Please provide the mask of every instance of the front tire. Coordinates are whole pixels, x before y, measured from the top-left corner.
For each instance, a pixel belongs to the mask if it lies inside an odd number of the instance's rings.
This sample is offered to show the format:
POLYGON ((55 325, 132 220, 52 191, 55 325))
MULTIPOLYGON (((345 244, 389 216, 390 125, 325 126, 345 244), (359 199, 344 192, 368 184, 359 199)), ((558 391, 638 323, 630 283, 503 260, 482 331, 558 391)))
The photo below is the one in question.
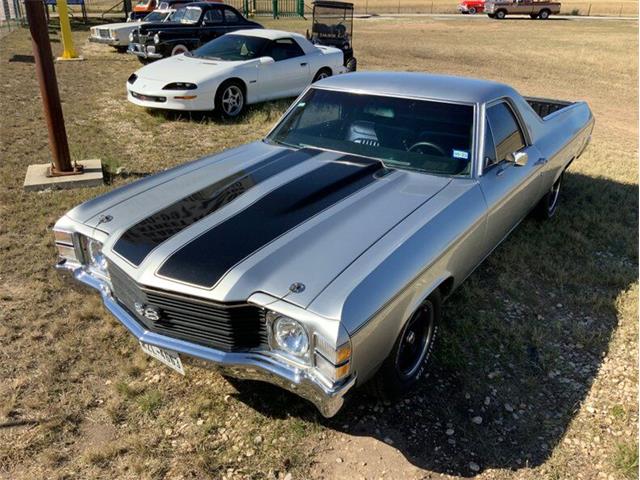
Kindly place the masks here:
POLYGON ((424 375, 436 337, 438 326, 441 316, 442 297, 437 289, 425 300, 404 325, 397 339, 391 352, 378 371, 372 382, 373 391, 380 399, 391 400, 405 395, 412 390, 424 375))
POLYGON ((215 100, 215 110, 224 118, 230 119, 238 117, 244 110, 246 103, 244 85, 237 81, 232 80, 224 83, 217 89, 215 100))
POLYGON ((551 218, 555 215, 558 205, 560 197, 560 191, 563 177, 563 173, 556 181, 548 192, 547 192, 536 206, 534 212, 536 217, 541 220, 546 220, 551 218))

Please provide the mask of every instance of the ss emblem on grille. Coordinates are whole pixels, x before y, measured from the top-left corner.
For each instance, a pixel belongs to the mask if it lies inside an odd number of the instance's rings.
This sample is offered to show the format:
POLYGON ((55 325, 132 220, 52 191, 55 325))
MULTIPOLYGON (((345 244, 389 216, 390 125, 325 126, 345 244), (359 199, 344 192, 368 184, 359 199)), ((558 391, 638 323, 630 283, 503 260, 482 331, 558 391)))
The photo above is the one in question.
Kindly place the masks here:
POLYGON ((157 307, 143 304, 138 302, 134 303, 134 308, 139 315, 143 316, 149 320, 156 321, 160 319, 160 311, 157 307))

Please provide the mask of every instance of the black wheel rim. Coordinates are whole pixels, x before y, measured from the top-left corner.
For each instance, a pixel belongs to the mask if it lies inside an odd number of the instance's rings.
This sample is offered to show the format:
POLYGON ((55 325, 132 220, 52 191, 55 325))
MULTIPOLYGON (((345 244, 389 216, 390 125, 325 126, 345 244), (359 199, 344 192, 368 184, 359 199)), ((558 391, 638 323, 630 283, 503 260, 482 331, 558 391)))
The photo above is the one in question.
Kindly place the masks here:
POLYGON ((401 377, 406 378, 413 377, 420 368, 428 352, 434 336, 435 325, 433 307, 431 303, 427 302, 414 314, 404 327, 400 338, 400 342, 396 358, 396 368, 401 377))

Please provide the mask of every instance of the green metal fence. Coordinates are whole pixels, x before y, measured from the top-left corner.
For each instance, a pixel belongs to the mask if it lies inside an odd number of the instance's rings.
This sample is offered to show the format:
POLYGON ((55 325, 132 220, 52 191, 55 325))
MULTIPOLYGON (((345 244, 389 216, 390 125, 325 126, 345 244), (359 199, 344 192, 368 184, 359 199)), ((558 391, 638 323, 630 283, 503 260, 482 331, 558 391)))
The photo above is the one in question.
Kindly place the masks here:
POLYGON ((274 18, 289 16, 300 16, 304 17, 304 0, 226 0, 225 3, 232 5, 246 16, 271 16, 274 18))

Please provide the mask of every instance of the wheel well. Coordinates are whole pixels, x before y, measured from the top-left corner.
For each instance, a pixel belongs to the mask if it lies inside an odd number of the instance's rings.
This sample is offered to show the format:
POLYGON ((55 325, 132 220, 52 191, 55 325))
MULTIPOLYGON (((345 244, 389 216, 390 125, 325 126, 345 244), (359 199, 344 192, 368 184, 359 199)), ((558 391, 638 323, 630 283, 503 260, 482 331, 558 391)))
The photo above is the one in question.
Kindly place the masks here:
POLYGON ((245 83, 242 79, 235 77, 227 79, 221 83, 218 87, 216 91, 216 96, 222 87, 223 87, 230 83, 238 83, 242 89, 245 96, 245 103, 246 101, 247 87, 245 83))
POLYGON ((320 72, 325 71, 329 71, 330 74, 333 75, 333 72, 331 68, 327 66, 325 66, 321 68, 316 72, 315 76, 317 76, 320 72))
POLYGON ((496 12, 496 14, 500 12, 502 12, 506 14, 507 12, 507 10, 503 8, 499 8, 501 9, 496 10, 495 14, 496 12))
POLYGON ((438 287, 441 293, 443 298, 447 297, 452 293, 453 289, 454 281, 454 277, 451 276, 444 280, 438 287))

